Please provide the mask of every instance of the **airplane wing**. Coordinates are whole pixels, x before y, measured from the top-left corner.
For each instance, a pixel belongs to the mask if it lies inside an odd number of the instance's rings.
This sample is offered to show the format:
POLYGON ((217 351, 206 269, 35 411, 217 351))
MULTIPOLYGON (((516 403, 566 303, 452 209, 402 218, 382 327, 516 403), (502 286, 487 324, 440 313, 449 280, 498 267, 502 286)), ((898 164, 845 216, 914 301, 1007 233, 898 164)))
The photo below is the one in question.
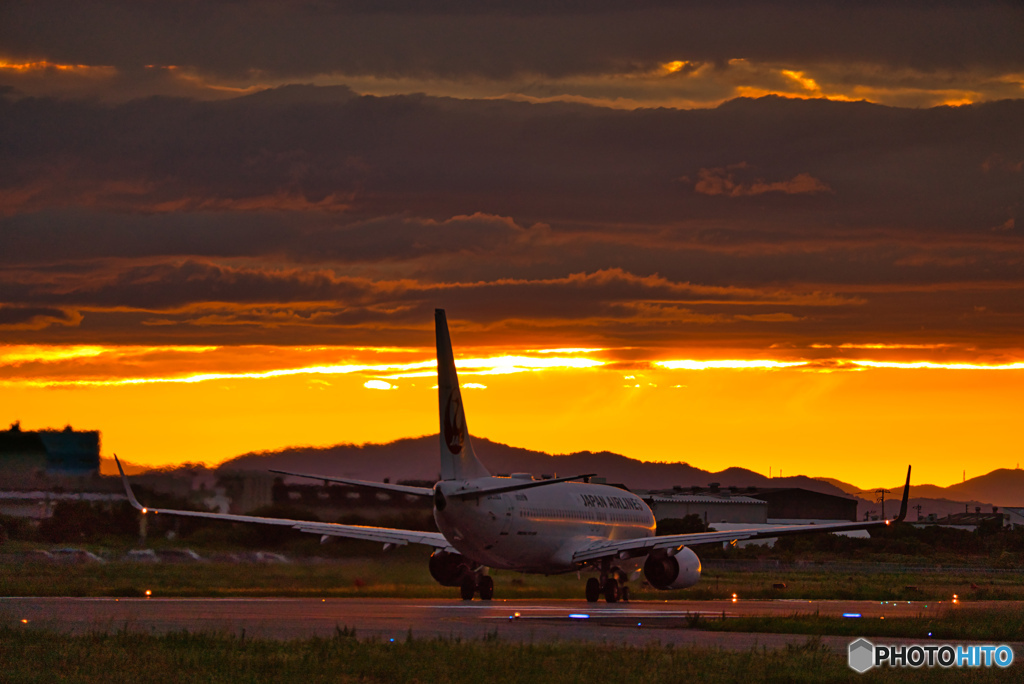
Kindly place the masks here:
POLYGON ((450 551, 455 551, 444 535, 438 532, 426 532, 389 528, 273 518, 254 516, 145 507, 139 503, 133 492, 119 460, 115 454, 115 459, 124 485, 127 497, 131 505, 145 514, 149 513, 201 518, 290 527, 299 531, 315 534, 319 534, 323 537, 344 537, 393 545, 420 544, 450 551))
POLYGON ((759 539, 801 534, 861 530, 887 526, 894 522, 903 522, 907 513, 911 469, 908 467, 907 479, 903 494, 900 513, 894 520, 879 521, 778 526, 659 536, 628 540, 599 542, 579 550, 573 556, 574 562, 583 563, 614 557, 625 559, 649 554, 656 550, 664 550, 702 544, 734 542, 744 540, 759 539))
POLYGON ((286 475, 307 478, 329 482, 335 482, 354 486, 358 486, 419 496, 429 497, 433 495, 433 488, 428 488, 394 484, 346 478, 342 478, 312 474, 307 474, 271 469, 268 472, 286 475))

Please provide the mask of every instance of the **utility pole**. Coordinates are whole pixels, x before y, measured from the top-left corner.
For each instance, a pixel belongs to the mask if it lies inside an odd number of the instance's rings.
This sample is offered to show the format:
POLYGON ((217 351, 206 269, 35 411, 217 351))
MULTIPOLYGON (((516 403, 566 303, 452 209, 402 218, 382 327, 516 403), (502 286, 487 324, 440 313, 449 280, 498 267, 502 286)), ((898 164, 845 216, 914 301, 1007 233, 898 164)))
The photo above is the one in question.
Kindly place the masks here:
POLYGON ((887 493, 891 493, 889 489, 879 488, 875 493, 881 496, 876 501, 876 503, 880 503, 882 508, 881 511, 881 518, 885 520, 885 500, 884 495, 887 493))

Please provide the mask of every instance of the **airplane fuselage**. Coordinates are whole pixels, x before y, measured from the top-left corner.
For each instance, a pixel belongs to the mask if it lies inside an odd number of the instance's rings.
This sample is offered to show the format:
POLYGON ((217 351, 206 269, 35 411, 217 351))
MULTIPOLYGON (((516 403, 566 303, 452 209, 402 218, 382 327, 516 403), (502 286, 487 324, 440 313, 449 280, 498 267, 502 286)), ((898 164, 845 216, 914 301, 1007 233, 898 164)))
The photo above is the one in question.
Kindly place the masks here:
POLYGON ((575 552, 597 542, 644 538, 655 535, 656 523, 652 512, 643 500, 628 491, 611 486, 578 482, 563 482, 511 492, 460 498, 454 495, 466 490, 494 488, 516 482, 516 478, 488 477, 465 481, 440 481, 435 487, 434 517, 439 529, 459 553, 480 564, 494 568, 553 574, 577 569, 572 559, 575 552))

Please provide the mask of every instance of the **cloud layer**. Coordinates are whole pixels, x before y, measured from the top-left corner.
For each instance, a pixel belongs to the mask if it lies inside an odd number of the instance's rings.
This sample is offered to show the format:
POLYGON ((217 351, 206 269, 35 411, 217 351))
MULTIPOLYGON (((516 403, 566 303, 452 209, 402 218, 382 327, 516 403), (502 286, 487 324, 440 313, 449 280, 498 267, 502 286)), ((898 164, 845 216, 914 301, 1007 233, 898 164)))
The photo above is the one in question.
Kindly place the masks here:
POLYGON ((506 96, 584 100, 629 107, 640 105, 713 105, 739 95, 779 94, 857 99, 911 106, 1020 97, 1024 74, 1024 14, 1018 2, 1002 1, 933 4, 917 0, 877 3, 775 1, 771 2, 467 2, 269 2, 265 1, 140 3, 123 0, 88 2, 13 0, 0 9, 0 41, 6 81, 27 92, 95 95, 112 98, 160 93, 222 97, 228 93, 292 82, 353 84, 359 91, 380 94, 420 92, 461 97, 506 96))
POLYGON ((910 0, 882 5, 775 3, 477 3, 6 3, 0 19, 0 143, 0 343, 135 344, 355 344, 423 346, 431 308, 445 306, 470 343, 651 349, 654 358, 680 347, 813 350, 871 343, 979 359, 1010 360, 1024 354, 1024 248, 1020 234, 1024 159, 1023 12, 1014 2, 935 6, 910 0))

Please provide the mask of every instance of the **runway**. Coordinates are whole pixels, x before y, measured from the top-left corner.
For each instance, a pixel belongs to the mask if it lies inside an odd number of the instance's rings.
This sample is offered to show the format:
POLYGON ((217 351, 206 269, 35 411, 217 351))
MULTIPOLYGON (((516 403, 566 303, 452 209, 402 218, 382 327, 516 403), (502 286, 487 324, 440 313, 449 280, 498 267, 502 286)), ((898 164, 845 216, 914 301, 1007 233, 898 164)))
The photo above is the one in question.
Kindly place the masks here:
MULTIPOLYGON (((29 629, 44 629, 75 633, 124 630, 158 634, 175 631, 243 633, 247 636, 280 639, 335 635, 338 630, 354 629, 358 638, 401 639, 438 637, 472 639, 491 637, 518 642, 582 641, 640 645, 651 643, 706 646, 732 650, 748 650, 756 645, 775 648, 807 642, 807 635, 708 632, 690 628, 687 620, 698 614, 710 619, 748 615, 857 614, 860 620, 922 615, 940 616, 959 607, 943 602, 813 601, 787 600, 759 601, 640 601, 613 604, 578 601, 495 600, 490 602, 428 599, 156 598, 145 599, 109 598, 0 598, 0 624, 29 629)), ((844 653, 851 639, 847 637, 822 637, 826 645, 844 653)), ((929 640, 886 640, 890 642, 925 643, 929 640)), ((971 603, 980 609, 988 604, 971 603)))

